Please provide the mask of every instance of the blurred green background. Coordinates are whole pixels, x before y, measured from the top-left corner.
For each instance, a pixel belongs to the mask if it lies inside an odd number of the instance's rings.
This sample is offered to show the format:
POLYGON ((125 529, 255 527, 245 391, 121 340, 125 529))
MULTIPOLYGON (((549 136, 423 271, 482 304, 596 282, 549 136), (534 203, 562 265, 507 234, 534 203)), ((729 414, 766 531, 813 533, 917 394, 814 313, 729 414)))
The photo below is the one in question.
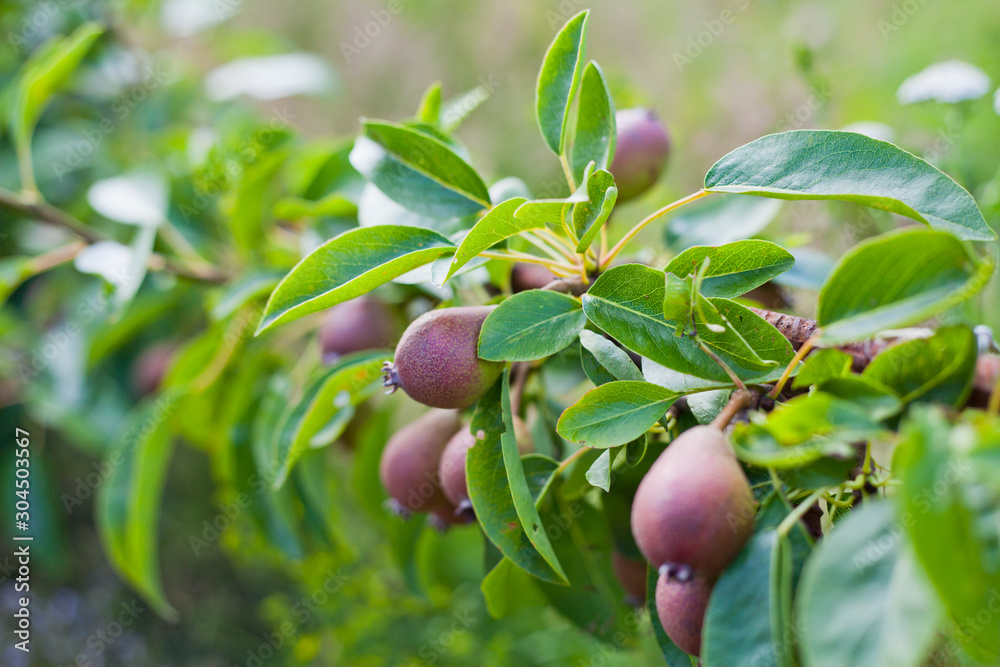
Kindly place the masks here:
MULTIPOLYGON (((695 189, 712 163, 733 148, 768 133, 797 128, 839 128, 858 122, 882 123, 896 144, 935 163, 974 193, 994 229, 1000 220, 1000 119, 993 92, 1000 83, 1000 18, 995 0, 851 0, 834 3, 766 0, 588 2, 338 1, 185 0, 166 3, 51 1, 5 2, 0 7, 0 88, 10 82, 29 52, 51 34, 70 31, 86 19, 104 19, 113 29, 70 87, 43 116, 34 142, 39 186, 54 203, 78 210, 87 184, 150 164, 188 183, 195 192, 211 190, 213 163, 204 146, 218 136, 236 153, 254 132, 272 123, 308 138, 348 138, 357 131, 359 116, 398 119, 411 115, 427 85, 441 80, 446 99, 480 86, 483 102, 458 132, 488 182, 516 174, 542 193, 561 181, 560 165, 541 143, 533 116, 534 81, 543 52, 559 26, 583 7, 593 9, 589 53, 608 74, 618 109, 642 104, 656 109, 672 131, 675 152, 657 190, 614 214, 622 226, 695 189), (211 99, 210 72, 233 59, 292 52, 316 53, 327 64, 325 91, 273 100, 211 99), (966 60, 991 77, 990 93, 958 105, 899 103, 896 90, 906 78, 939 61, 966 60)), ((99 371, 116 381, 78 386, 72 368, 24 391, 15 374, 18 356, 29 347, 5 314, 0 403, 4 434, 17 425, 32 431, 34 522, 42 532, 35 547, 35 650, 29 657, 13 649, 8 624, 14 606, 6 518, 0 564, 0 665, 26 665, 616 665, 661 664, 651 638, 633 649, 602 644, 526 599, 524 611, 492 621, 477 587, 483 573, 483 540, 474 526, 441 535, 386 516, 371 485, 377 463, 364 443, 382 443, 399 404, 375 403, 381 412, 357 438, 355 452, 339 446, 309 454, 324 461, 325 475, 302 483, 318 487, 321 530, 274 540, 277 509, 255 498, 252 513, 233 504, 239 490, 213 474, 206 450, 179 447, 168 478, 160 524, 160 558, 167 597, 180 613, 177 623, 162 621, 117 578, 100 550, 93 518, 92 476, 131 399, 117 390, 142 349, 124 344, 99 371)), ((785 206, 770 233, 835 258, 854 242, 894 223, 845 204, 801 203, 785 206)), ((20 238, 21 223, 0 210, 4 255, 13 241, 45 247, 45 237, 20 238)), ((0 143, 0 184, 12 189, 18 181, 13 149, 0 143)), ((44 323, 57 309, 36 299, 26 317, 44 323)), ((988 309, 980 319, 1000 330, 999 309, 988 309)), ((2 517, 10 516, 11 491, 3 486, 2 517)), ((12 450, 4 440, 1 467, 10 471, 12 450)), ((198 239, 202 221, 194 214, 188 232, 198 239)), ((154 333, 169 312, 144 322, 154 333)), ((798 300, 798 314, 810 315, 809 298, 798 300)), ((11 300, 24 304, 30 281, 11 300)), ((172 322, 172 336, 186 323, 172 322)))

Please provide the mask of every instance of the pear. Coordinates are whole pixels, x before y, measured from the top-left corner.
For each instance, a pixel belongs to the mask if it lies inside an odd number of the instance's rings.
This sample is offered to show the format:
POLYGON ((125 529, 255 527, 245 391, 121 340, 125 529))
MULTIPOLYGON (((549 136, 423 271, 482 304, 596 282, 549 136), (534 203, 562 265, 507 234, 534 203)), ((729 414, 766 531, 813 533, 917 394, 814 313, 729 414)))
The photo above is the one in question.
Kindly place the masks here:
POLYGON ((739 553, 753 532, 753 495, 749 484, 731 448, 722 432, 714 426, 697 426, 681 434, 657 459, 639 485, 632 508, 631 521, 633 535, 639 548, 648 561, 658 568, 665 565, 687 568, 693 573, 711 578, 717 577, 739 553))
POLYGON ((393 507, 400 513, 430 512, 447 525, 454 513, 454 508, 441 489, 438 471, 442 453, 448 442, 462 425, 457 411, 448 410, 430 410, 395 433, 387 442, 380 461, 380 479, 390 498, 393 507))
MULTIPOLYGON (((468 426, 463 426, 451 439, 447 444, 441 457, 439 471, 441 485, 446 497, 456 508, 456 515, 471 521, 474 516, 467 485, 466 462, 468 450, 478 442, 468 426)), ((514 416, 514 432, 519 451, 523 454, 534 451, 534 444, 528 427, 520 417, 514 416)))
POLYGON ((431 311, 414 320, 403 334, 396 349, 394 362, 384 366, 385 386, 393 389, 400 387, 413 399, 428 406, 446 409, 461 409, 473 404, 489 390, 498 378, 503 368, 503 364, 479 359, 477 353, 479 336, 483 323, 493 307, 482 306, 448 308, 431 311))
POLYGON ((627 595, 626 599, 629 604, 638 607, 644 604, 646 597, 647 563, 642 559, 626 555, 614 548, 611 557, 612 570, 627 595))
POLYGON ((671 140, 664 125, 651 110, 640 108, 619 110, 616 115, 617 135, 615 154, 609 169, 614 177, 618 192, 618 203, 640 196, 653 186, 658 179, 665 165, 671 151, 671 140))
POLYGON ((391 313, 383 303, 369 295, 336 305, 328 311, 319 331, 319 340, 324 362, 328 363, 346 354, 369 349, 390 348, 395 344, 397 329, 391 313))
POLYGON ((703 623, 714 580, 703 576, 697 576, 689 580, 661 574, 657 582, 655 597, 657 612, 663 629, 673 642, 685 652, 696 657, 700 655, 703 623))

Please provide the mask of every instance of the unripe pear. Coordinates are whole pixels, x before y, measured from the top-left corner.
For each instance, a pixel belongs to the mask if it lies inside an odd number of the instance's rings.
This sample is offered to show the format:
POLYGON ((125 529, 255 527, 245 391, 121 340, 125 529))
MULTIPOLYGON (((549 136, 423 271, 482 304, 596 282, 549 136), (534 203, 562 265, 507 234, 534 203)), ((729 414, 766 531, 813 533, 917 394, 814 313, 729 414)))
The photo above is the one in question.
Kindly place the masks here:
POLYGON ((667 565, 687 568, 698 575, 713 578, 719 575, 739 553, 753 532, 754 503, 751 488, 731 448, 722 432, 714 426, 697 426, 681 434, 655 462, 640 484, 632 507, 631 524, 636 543, 646 559, 656 567, 667 565))
MULTIPOLYGON (((439 473, 442 488, 450 503, 456 507, 456 514, 471 520, 475 518, 468 491, 466 472, 466 461, 469 449, 476 444, 477 440, 468 426, 463 426, 451 439, 446 446, 440 460, 439 473)), ((514 430, 518 449, 521 454, 532 452, 535 447, 528 427, 520 417, 514 416, 514 430)))
POLYGON ((557 278, 547 267, 538 264, 520 263, 515 263, 511 272, 511 289, 513 293, 517 293, 533 289, 541 289, 557 278))
POLYGON ((396 330, 392 315, 383 303, 370 295, 366 295, 337 305, 329 309, 319 331, 319 338, 324 362, 330 362, 341 356, 354 352, 371 349, 391 348, 396 340, 396 330))
POLYGON ((611 560, 613 572, 627 594, 627 601, 634 606, 640 606, 645 602, 646 596, 647 564, 644 560, 628 556, 615 549, 612 553, 611 560))
POLYGON ((457 409, 466 407, 474 403, 490 389, 501 373, 504 364, 479 359, 477 353, 479 336, 483 323, 493 306, 445 308, 428 312, 413 321, 403 334, 396 349, 394 362, 385 365, 385 387, 400 387, 413 399, 431 407, 457 409))
POLYGON ((697 576, 687 581, 670 576, 661 574, 657 582, 655 596, 657 611, 663 629, 670 638, 681 650, 696 657, 700 655, 703 623, 714 580, 703 576, 697 576))
POLYGON ((430 512, 441 518, 452 516, 454 509, 441 489, 438 470, 442 453, 447 443, 462 425, 457 411, 447 410, 430 410, 395 433, 387 443, 380 460, 380 478, 396 509, 402 513, 430 512))
POLYGON ((671 140, 665 127, 651 110, 640 108, 619 110, 616 115, 617 131, 617 140, 615 152, 609 171, 613 174, 618 191, 618 203, 634 198, 648 190, 658 179, 669 157, 671 146, 671 140))

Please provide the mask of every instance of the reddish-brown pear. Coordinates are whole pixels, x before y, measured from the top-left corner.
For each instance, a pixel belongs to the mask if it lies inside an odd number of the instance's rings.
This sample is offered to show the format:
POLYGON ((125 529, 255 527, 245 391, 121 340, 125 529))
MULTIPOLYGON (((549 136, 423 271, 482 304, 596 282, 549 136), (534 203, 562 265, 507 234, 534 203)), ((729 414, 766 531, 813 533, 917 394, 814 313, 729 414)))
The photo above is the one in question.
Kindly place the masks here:
POLYGON ((658 568, 664 565, 686 566, 695 573, 713 578, 719 575, 739 553, 752 534, 754 501, 749 484, 722 432, 713 426, 697 426, 681 434, 660 456, 640 483, 632 508, 631 520, 633 535, 640 549, 648 561, 658 568))
POLYGON ((671 151, 671 140, 664 125, 651 110, 640 108, 619 110, 616 115, 617 131, 617 141, 614 157, 609 169, 614 177, 618 192, 618 202, 626 201, 642 194, 652 187, 658 179, 665 165, 671 151))
POLYGON ((391 348, 396 342, 396 327, 391 313, 383 303, 370 294, 332 307, 327 313, 319 331, 319 338, 324 361, 329 362, 343 355, 368 349, 391 348))
POLYGON ((655 595, 657 611, 663 629, 673 642, 685 652, 696 657, 700 655, 704 618, 714 581, 700 575, 687 581, 660 574, 657 584, 655 595))
POLYGON ((380 478, 395 508, 402 513, 429 512, 443 519, 452 515, 454 510, 441 488, 438 473, 441 456, 445 446, 461 425, 458 412, 449 410, 430 410, 398 431, 390 438, 383 451, 380 463, 380 478))
POLYGON ((414 400, 432 407, 458 409, 472 405, 490 389, 501 373, 504 364, 479 359, 477 355, 479 336, 483 323, 493 307, 482 306, 448 308, 431 311, 414 320, 403 334, 396 349, 394 361, 385 365, 385 385, 392 388, 400 387, 414 400))

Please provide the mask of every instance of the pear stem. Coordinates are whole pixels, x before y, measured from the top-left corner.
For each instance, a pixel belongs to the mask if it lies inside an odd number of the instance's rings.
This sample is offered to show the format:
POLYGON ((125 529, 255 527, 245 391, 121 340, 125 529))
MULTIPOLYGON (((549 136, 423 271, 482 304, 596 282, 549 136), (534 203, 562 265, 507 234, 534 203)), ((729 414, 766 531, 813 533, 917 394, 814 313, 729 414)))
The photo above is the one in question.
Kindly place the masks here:
POLYGON ((721 431, 726 428, 737 414, 751 404, 751 393, 745 389, 737 389, 731 396, 727 404, 711 423, 711 426, 721 431))

